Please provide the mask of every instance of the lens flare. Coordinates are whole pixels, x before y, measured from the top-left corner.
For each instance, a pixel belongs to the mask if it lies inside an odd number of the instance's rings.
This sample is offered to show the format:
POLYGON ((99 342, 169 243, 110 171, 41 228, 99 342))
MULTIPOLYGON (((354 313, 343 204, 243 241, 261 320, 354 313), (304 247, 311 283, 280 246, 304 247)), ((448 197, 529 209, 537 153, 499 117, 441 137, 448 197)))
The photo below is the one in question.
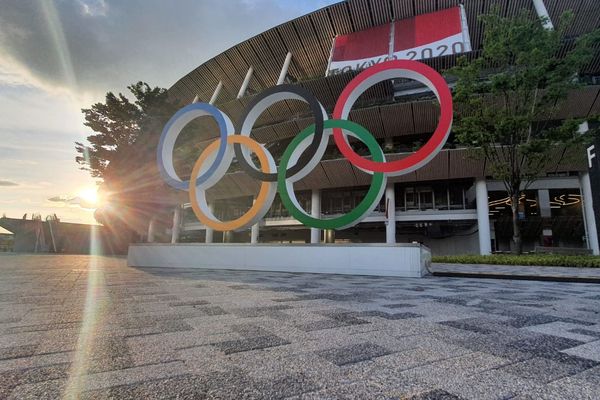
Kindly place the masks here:
POLYGON ((93 187, 89 188, 86 188, 82 190, 78 193, 78 196, 86 204, 93 206, 98 206, 99 204, 99 198, 97 190, 97 188, 93 187))

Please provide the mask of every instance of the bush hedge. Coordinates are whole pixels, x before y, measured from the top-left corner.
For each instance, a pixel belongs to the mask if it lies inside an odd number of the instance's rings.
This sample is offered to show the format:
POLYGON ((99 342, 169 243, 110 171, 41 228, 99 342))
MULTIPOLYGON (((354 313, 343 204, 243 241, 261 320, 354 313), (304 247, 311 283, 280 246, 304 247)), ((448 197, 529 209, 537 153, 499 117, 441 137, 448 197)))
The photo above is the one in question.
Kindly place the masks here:
POLYGON ((501 254, 494 255, 468 255, 446 256, 432 256, 432 262, 441 263, 478 264, 511 265, 524 265, 547 266, 578 267, 583 267, 600 268, 600 256, 582 255, 565 255, 543 254, 525 254, 521 255, 501 254))

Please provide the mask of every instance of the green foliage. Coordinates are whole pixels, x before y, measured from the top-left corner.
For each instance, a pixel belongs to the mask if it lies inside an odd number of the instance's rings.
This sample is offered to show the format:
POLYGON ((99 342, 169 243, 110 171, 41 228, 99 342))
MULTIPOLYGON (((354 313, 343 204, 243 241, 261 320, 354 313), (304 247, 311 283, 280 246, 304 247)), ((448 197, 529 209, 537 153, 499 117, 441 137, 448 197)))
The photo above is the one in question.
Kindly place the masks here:
POLYGON ((588 255, 566 255, 544 254, 530 254, 516 255, 498 254, 496 255, 468 255, 446 256, 436 256, 432 257, 432 262, 438 263, 473 264, 513 265, 540 266, 586 267, 600 268, 600 257, 588 255))
POLYGON ((502 18, 497 12, 482 17, 485 30, 482 56, 468 63, 463 57, 451 72, 458 78, 454 96, 457 112, 454 128, 458 141, 464 145, 476 148, 487 161, 494 178, 504 181, 508 192, 519 191, 520 183, 529 184, 543 173, 550 159, 555 163, 560 160, 555 157, 549 158, 557 146, 569 146, 584 139, 577 132, 578 121, 569 120, 552 122, 558 109, 570 90, 578 87, 577 74, 593 55, 592 45, 600 38, 598 31, 593 32, 574 41, 565 39, 565 32, 572 20, 571 12, 563 14, 556 30, 546 30, 538 19, 533 18, 529 11, 523 11, 515 18, 502 18), (558 56, 566 48, 566 55, 558 56))
POLYGON ((87 137, 89 144, 75 142, 77 154, 76 162, 81 165, 81 169, 90 171, 93 177, 104 178, 108 164, 119 159, 127 154, 126 149, 131 146, 143 133, 162 129, 162 126, 175 111, 174 107, 169 103, 166 89, 156 87, 152 88, 144 82, 139 82, 127 87, 135 99, 132 103, 122 92, 117 95, 111 92, 106 94, 105 103, 96 103, 88 109, 82 109, 85 119, 85 125, 92 129, 95 133, 87 137))
POLYGON ((544 29, 542 22, 525 9, 515 18, 501 17, 497 9, 490 14, 481 16, 485 28, 483 48, 481 56, 469 62, 463 57, 451 72, 458 80, 453 94, 456 112, 453 127, 458 143, 474 149, 475 154, 485 159, 488 171, 494 178, 503 182, 508 195, 513 201, 513 239, 519 253, 521 245, 519 222, 516 217, 518 210, 517 204, 520 192, 548 170, 560 163, 567 152, 563 151, 587 139, 576 131, 580 121, 570 119, 558 121, 556 115, 558 110, 570 91, 579 86, 578 73, 593 58, 594 46, 600 39, 600 30, 575 39, 567 38, 565 33, 573 18, 570 12, 563 14, 555 30, 544 29))

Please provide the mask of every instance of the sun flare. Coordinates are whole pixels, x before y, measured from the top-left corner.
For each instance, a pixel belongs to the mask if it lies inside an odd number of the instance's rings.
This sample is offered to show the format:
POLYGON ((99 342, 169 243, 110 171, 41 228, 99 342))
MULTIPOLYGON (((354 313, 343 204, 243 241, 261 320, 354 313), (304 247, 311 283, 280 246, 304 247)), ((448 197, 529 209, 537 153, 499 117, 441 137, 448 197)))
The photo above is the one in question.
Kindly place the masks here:
POLYGON ((99 198, 97 190, 97 188, 93 187, 89 187, 91 188, 86 188, 80 191, 78 195, 83 201, 90 205, 98 206, 99 202, 99 198))

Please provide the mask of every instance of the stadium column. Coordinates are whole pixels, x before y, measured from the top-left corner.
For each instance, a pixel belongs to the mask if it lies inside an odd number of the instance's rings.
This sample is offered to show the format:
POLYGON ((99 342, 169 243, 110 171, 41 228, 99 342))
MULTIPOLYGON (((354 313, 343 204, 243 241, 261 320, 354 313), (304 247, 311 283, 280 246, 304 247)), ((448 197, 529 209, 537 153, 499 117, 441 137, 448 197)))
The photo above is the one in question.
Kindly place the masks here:
POLYGON ((254 244, 258 243, 259 235, 259 224, 257 223, 251 227, 251 243, 254 244))
POLYGON ((214 105, 222 89, 223 85, 223 84, 220 80, 209 102, 210 105, 214 105))
POLYGON ((533 0, 533 4, 537 14, 539 18, 543 18, 544 20, 543 24, 544 28, 548 30, 552 30, 554 29, 553 24, 551 20, 543 0, 533 0))
POLYGON ((149 223, 148 229, 147 240, 148 243, 153 243, 155 240, 155 229, 156 221, 155 217, 152 217, 149 223))
MULTIPOLYGON (((258 243, 259 235, 259 224, 260 222, 255 223, 257 224, 252 225, 251 230, 251 243, 254 244, 258 243)), ((255 201, 255 199, 253 202, 254 205, 255 201)))
POLYGON ((277 85, 283 84, 287 75, 287 73, 292 57, 292 53, 288 52, 285 59, 284 63, 277 82, 277 85))
POLYGON ((583 205, 584 226, 586 230, 586 234, 588 245, 594 255, 600 255, 600 249, 594 212, 593 207, 593 201, 592 192, 589 174, 588 172, 580 172, 579 179, 583 205))
MULTIPOLYGON (((587 239, 588 248, 591 249, 594 255, 600 255, 600 249, 595 215, 593 207, 593 196, 589 172, 580 172, 579 177, 580 189, 583 203, 582 207, 584 222, 584 226, 587 239)), ((589 125, 587 121, 585 121, 579 125, 578 131, 580 134, 584 134, 589 131, 589 125)))
POLYGON ((388 183, 386 187, 385 193, 386 221, 386 244, 396 244, 396 225, 395 200, 394 183, 388 183))
MULTIPOLYGON (((311 216, 314 218, 321 218, 321 194, 319 189, 313 189, 311 195, 311 216)), ((311 236, 310 243, 319 243, 321 234, 320 229, 316 228, 310 228, 311 236)))
POLYGON ((237 98, 238 99, 242 98, 244 96, 248 86, 253 73, 253 68, 254 67, 250 66, 238 93, 237 98))
POLYGON ((181 206, 176 206, 174 210, 173 217, 172 234, 171 239, 171 243, 174 244, 178 242, 179 241, 181 222, 181 206))
POLYGON ((480 254, 483 255, 487 255, 491 254, 491 243, 490 228, 489 215, 488 194, 486 182, 484 178, 478 178, 476 181, 476 204, 477 208, 478 230, 480 254))
MULTIPOLYGON (((213 243, 213 229, 207 226, 206 228, 205 235, 205 243, 213 243)), ((212 204, 209 204, 209 208, 212 214, 213 212, 214 214, 214 209, 212 204)))

